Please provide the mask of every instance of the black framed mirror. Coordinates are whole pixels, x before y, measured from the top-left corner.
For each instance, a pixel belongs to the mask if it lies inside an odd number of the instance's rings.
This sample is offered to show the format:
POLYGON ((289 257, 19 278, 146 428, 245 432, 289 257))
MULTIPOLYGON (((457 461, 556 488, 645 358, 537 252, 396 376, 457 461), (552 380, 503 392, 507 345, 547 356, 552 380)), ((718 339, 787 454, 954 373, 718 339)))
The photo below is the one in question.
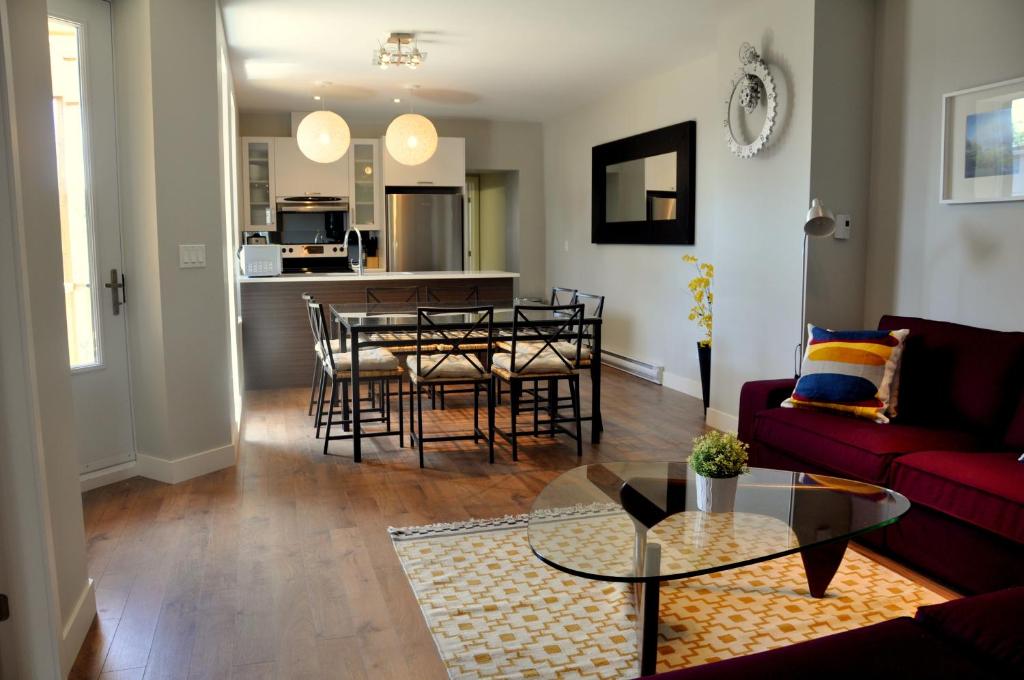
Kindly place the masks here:
POLYGON ((694 245, 695 239, 696 121, 688 121, 592 147, 592 244, 643 244, 694 245))

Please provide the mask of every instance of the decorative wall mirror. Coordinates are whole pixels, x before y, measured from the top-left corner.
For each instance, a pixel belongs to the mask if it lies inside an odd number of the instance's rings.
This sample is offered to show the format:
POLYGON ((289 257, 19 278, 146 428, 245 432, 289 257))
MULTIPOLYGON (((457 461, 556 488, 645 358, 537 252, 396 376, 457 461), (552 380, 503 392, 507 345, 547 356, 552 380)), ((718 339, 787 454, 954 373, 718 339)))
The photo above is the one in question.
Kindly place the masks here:
POLYGON ((592 158, 592 242, 600 244, 663 244, 692 245, 695 241, 694 216, 695 212, 696 140, 696 121, 688 121, 593 147, 592 158))
POLYGON ((741 65, 730 83, 730 94, 726 102, 726 114, 723 122, 726 132, 726 142, 731 152, 740 158, 748 159, 758 154, 767 144, 775 125, 777 110, 777 95, 773 77, 766 63, 752 45, 743 42, 739 52, 741 65))

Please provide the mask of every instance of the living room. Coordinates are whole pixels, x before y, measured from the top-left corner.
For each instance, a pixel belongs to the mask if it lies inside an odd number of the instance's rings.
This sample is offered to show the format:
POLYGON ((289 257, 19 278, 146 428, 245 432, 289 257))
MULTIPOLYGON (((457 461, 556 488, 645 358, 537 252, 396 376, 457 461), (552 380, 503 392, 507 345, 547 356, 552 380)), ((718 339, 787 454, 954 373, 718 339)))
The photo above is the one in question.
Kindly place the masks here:
POLYGON ((55 144, 54 18, 85 31, 93 17, 68 11, 70 0, 2 2, 3 292, 2 378, 5 428, 0 463, 0 676, 5 677, 641 677, 851 676, 1012 677, 1024 672, 1018 614, 1024 598, 1024 394, 1022 182, 1024 7, 1013 0, 772 0, 525 3, 519 7, 359 3, 115 0, 105 10, 112 39, 110 134, 125 278, 96 277, 89 298, 123 305, 126 413, 79 387, 90 374, 62 360, 75 341, 60 253, 66 145, 55 144), (352 151, 342 155, 356 224, 358 168, 377 178, 379 225, 307 242, 344 248, 347 272, 307 270, 263 278, 238 267, 236 248, 283 247, 287 212, 265 211, 277 231, 253 223, 258 144, 302 150, 301 124, 319 109, 344 120, 352 151), (429 121, 440 159, 451 139, 464 144, 451 194, 466 198, 466 254, 459 267, 392 266, 389 201, 399 194, 400 151, 389 146, 392 124, 409 111, 429 121), (634 161, 675 152, 672 187, 645 188, 647 219, 613 219, 612 187, 634 161), (454 379, 432 385, 420 362, 434 352, 484 369, 461 394, 454 379), (84 457, 108 419, 130 423, 127 457, 84 457), (439 342, 424 329, 432 302, 466 314, 439 342), (417 288, 412 309, 370 308, 374 288, 417 288), (529 333, 552 345, 531 349, 554 372, 535 377, 516 363, 529 333), (416 48, 423 61, 380 69, 370 60, 416 48), (735 461, 733 475, 701 467, 703 451, 735 461), (178 261, 191 244, 204 244, 202 265, 178 261), (303 346, 294 369, 279 326, 303 346), (431 298, 469 283, 473 298, 431 298), (501 243, 480 244, 492 215, 501 243), (372 167, 352 160, 361 147, 376 150, 372 167), (260 320, 280 345, 261 350, 260 320), (375 373, 382 353, 396 362, 375 373))

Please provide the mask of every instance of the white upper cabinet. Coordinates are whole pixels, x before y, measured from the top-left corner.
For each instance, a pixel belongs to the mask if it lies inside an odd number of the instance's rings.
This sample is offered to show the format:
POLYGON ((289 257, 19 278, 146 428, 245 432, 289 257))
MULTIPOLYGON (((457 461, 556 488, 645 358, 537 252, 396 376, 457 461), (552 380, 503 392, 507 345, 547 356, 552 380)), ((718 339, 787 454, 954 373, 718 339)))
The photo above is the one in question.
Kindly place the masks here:
POLYGON ((301 153, 294 137, 274 137, 274 168, 276 196, 313 195, 336 196, 349 196, 351 188, 350 183, 351 149, 340 159, 332 163, 325 164, 314 162, 301 153))
POLYGON ((350 223, 362 230, 382 229, 384 225, 383 202, 383 185, 381 180, 380 141, 376 139, 353 139, 351 148, 347 155, 351 162, 350 223))
POLYGON ((396 161, 387 151, 385 145, 381 143, 384 168, 384 185, 389 186, 425 186, 462 187, 465 183, 466 169, 465 138, 441 137, 438 141, 438 148, 434 155, 425 163, 415 166, 407 166, 396 161))
POLYGON ((243 190, 244 194, 243 221, 243 230, 263 231, 276 229, 274 204, 276 187, 274 181, 274 138, 242 138, 242 145, 245 158, 243 164, 243 190))

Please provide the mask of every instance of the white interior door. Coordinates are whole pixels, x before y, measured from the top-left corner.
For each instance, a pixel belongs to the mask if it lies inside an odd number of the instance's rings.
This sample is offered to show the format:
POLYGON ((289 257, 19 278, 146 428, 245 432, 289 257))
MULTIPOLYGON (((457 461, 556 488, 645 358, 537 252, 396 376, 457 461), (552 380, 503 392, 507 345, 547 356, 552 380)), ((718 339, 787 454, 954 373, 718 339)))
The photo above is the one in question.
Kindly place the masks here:
POLYGON ((89 472, 133 460, 134 453, 125 316, 122 264, 122 254, 116 164, 113 61, 109 2, 102 0, 49 0, 51 72, 60 195, 65 296, 68 326, 75 427, 81 472, 89 472))

